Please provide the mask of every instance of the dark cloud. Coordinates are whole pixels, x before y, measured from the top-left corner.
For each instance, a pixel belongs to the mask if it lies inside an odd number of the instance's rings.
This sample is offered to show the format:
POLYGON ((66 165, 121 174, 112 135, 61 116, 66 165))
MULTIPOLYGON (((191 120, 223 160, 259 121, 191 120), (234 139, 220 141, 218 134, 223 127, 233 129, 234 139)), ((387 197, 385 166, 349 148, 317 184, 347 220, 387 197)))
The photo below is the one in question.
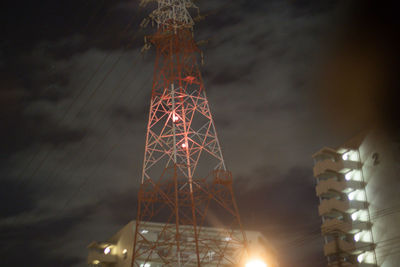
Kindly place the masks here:
MULTIPOLYGON (((152 8, 138 9, 138 2, 126 1, 87 0, 49 2, 9 1, 1 17, 5 31, 1 42, 0 65, 1 77, 0 96, 0 115, 5 131, 0 131, 2 161, 0 165, 2 182, 0 227, 1 241, 7 248, 2 266, 24 266, 34 264, 44 266, 85 266, 86 245, 92 241, 106 239, 126 223, 135 218, 137 190, 140 176, 155 51, 139 56, 144 34, 152 32, 152 28, 139 30, 139 23, 152 8)), ((195 39, 209 41, 201 48, 205 51, 204 79, 226 163, 234 173, 237 198, 246 228, 261 230, 282 253, 282 266, 324 266, 321 237, 303 240, 305 236, 313 236, 319 224, 310 155, 325 145, 338 145, 351 134, 336 135, 328 126, 335 127, 316 103, 323 103, 324 87, 317 84, 315 76, 324 77, 317 70, 325 62, 333 62, 336 69, 343 70, 339 59, 348 60, 324 51, 326 44, 337 45, 335 28, 350 22, 354 33, 360 29, 370 15, 354 16, 354 22, 346 20, 349 7, 336 1, 303 0, 283 1, 199 1, 199 6, 206 18, 195 26, 195 39)), ((383 24, 367 23, 376 35, 355 39, 352 48, 362 47, 362 40, 379 39, 383 24)), ((397 102, 390 90, 382 99, 397 102)), ((383 114, 394 116, 393 103, 383 114)))
POLYGON ((25 184, 21 186, 20 181, 10 180, 12 179, 5 179, 3 176, 2 181, 2 185, 3 185, 0 189, 0 219, 2 219, 14 216, 33 210, 35 206, 33 193, 32 192, 32 188, 28 185, 25 184))
POLYGON ((131 220, 136 217, 137 207, 137 195, 135 191, 126 191, 122 192, 114 193, 106 200, 100 205, 103 205, 109 210, 111 218, 116 225, 124 225, 131 220))
POLYGON ((237 196, 241 201, 239 204, 244 213, 243 218, 252 218, 246 223, 253 224, 256 229, 262 227, 266 221, 272 226, 281 227, 289 232, 295 228, 289 227, 293 221, 297 221, 297 225, 309 225, 314 228, 313 221, 321 221, 316 212, 318 204, 318 200, 315 194, 315 185, 312 176, 312 170, 302 167, 293 167, 282 177, 273 177, 271 180, 271 172, 267 169, 259 169, 253 173, 246 175, 246 178, 242 178, 237 180, 236 186, 242 190, 237 190, 237 196), (244 192, 242 184, 248 184, 248 188, 244 192), (246 214, 247 211, 254 214, 246 214), (246 209, 250 206, 253 209, 246 209), (248 179, 252 180, 250 184, 248 179))
POLYGON ((132 123, 136 123, 137 121, 144 122, 144 120, 146 112, 144 109, 140 108, 141 109, 134 108, 127 106, 116 106, 118 107, 113 107, 112 113, 111 114, 112 118, 118 119, 127 122, 132 123))
POLYGON ((68 127, 64 127, 55 122, 43 114, 31 115, 25 116, 15 114, 6 118, 3 123, 7 130, 1 134, 2 140, 7 140, 1 148, 1 153, 11 155, 8 153, 15 153, 21 150, 26 149, 32 146, 40 145, 63 146, 67 144, 74 143, 82 140, 87 134, 84 129, 69 129, 68 127))
POLYGON ((286 174, 281 177, 271 177, 271 171, 262 167, 253 172, 246 175, 246 178, 240 178, 236 180, 236 196, 239 201, 239 206, 243 223, 245 228, 258 230, 262 229, 266 236, 276 247, 280 256, 281 264, 285 266, 292 266, 301 262, 307 266, 307 263, 314 262, 313 266, 324 266, 322 247, 322 238, 319 234, 315 235, 315 230, 318 230, 321 222, 317 213, 318 207, 318 199, 315 194, 315 187, 311 169, 298 166, 290 169, 286 174), (310 246, 316 246, 313 250, 298 254, 300 248, 305 242, 310 246), (288 258, 284 255, 296 255, 288 258), (314 263, 317 261, 321 263, 314 263))
POLYGON ((70 266, 82 261, 82 258, 74 256, 68 256, 60 254, 53 254, 54 250, 65 242, 68 242, 67 235, 83 221, 93 212, 93 207, 85 207, 61 217, 48 219, 26 224, 14 224, 1 228, 0 233, 0 242, 3 249, 0 254, 2 266, 25 266, 33 263, 43 266, 70 266))
MULTIPOLYGON (((209 82, 213 85, 228 85, 234 83, 239 83, 245 81, 246 81, 247 74, 248 75, 253 72, 252 71, 253 65, 250 63, 243 66, 235 65, 237 66, 225 66, 221 68, 211 75, 210 80, 209 82)), ((209 90, 207 91, 213 91, 211 90, 213 89, 209 90)))
POLYGON ((396 18, 394 2, 384 4, 373 1, 352 1, 341 12, 342 19, 340 23, 341 27, 337 27, 324 62, 321 67, 319 90, 317 95, 321 108, 331 121, 337 131, 356 133, 368 127, 384 128, 398 135, 400 127, 399 117, 393 114, 398 114, 399 81, 396 69, 400 58, 398 49, 399 45, 398 33, 400 25, 396 18))

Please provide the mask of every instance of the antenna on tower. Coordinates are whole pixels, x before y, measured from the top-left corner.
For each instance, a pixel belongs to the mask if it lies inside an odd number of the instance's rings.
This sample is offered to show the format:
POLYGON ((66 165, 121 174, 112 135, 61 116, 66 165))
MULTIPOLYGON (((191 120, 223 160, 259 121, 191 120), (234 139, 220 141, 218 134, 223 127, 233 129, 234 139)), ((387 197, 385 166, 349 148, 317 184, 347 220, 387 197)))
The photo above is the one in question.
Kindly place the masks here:
POLYGON ((150 48, 151 43, 156 49, 156 61, 147 130, 142 174, 138 196, 138 205, 131 267, 150 266, 150 262, 157 262, 164 266, 176 267, 185 266, 222 266, 239 264, 247 250, 247 243, 233 193, 232 175, 226 168, 216 129, 205 92, 198 62, 200 50, 193 38, 194 21, 187 9, 199 9, 189 0, 141 0, 141 6, 146 5, 151 2, 157 2, 157 8, 140 24, 145 27, 151 22, 158 26, 155 33, 145 37, 144 51, 150 48), (147 234, 152 222, 162 222, 161 232, 156 236, 147 234), (215 235, 206 234, 206 226, 214 226, 215 235), (215 213, 220 216, 220 220, 216 219, 215 213))
POLYGON ((186 27, 192 28, 194 24, 194 21, 189 12, 188 9, 196 9, 199 15, 199 8, 190 0, 141 0, 140 5, 143 7, 152 2, 156 2, 158 6, 155 10, 150 13, 149 18, 157 24, 157 27, 167 27, 169 26, 175 29, 186 27))

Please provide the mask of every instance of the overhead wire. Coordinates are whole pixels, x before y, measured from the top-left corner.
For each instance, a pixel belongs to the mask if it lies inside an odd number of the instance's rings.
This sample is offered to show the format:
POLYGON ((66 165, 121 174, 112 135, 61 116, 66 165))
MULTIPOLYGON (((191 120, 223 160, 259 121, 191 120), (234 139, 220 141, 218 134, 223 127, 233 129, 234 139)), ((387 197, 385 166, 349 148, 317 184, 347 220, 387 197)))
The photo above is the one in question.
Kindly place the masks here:
MULTIPOLYGON (((33 155, 28 162, 22 169, 18 176, 17 180, 18 180, 20 184, 25 179, 21 178, 26 176, 24 175, 28 168, 39 155, 41 151, 39 149, 37 152, 33 154, 33 155)), ((80 94, 79 92, 78 95, 75 95, 72 101, 65 112, 64 115, 62 115, 61 119, 58 120, 57 123, 61 123, 62 121, 70 110, 75 102, 78 98, 80 94)), ((105 2, 105 0, 103 0, 101 5, 97 5, 98 8, 94 10, 90 17, 92 18, 96 16, 97 13, 105 2)), ((90 19, 83 28, 87 29, 90 23, 90 19)), ((35 168, 33 172, 34 174, 32 175, 35 175, 38 170, 38 166, 37 168, 35 168)), ((80 92, 84 90, 85 86, 81 88, 80 92)), ((90 1, 89 0, 86 2, 88 3, 90 1)), ((45 158, 47 157, 46 155, 45 158)))
MULTIPOLYGON (((24 182, 26 182, 30 179, 35 176, 38 171, 43 165, 48 158, 50 154, 50 150, 49 149, 38 165, 34 170, 30 176, 26 179, 22 181, 20 181, 19 186, 24 182)), ((67 111, 69 111, 73 104, 77 99, 77 97, 76 96, 68 108, 67 111)), ((12 224, 16 224, 17 220, 21 218, 21 216, 16 216, 18 217, 15 217, 12 223, 12 224)), ((63 120, 69 112, 65 112, 62 117, 63 120)), ((137 32, 132 40, 132 41, 138 36, 139 32, 137 32)), ((95 90, 97 91, 97 89, 102 85, 100 84, 99 83, 95 90)), ((38 157, 36 156, 40 154, 40 151, 37 152, 34 157, 38 157)), ((130 26, 135 18, 135 16, 132 21, 127 25, 130 26)), ((81 93, 85 87, 86 89, 87 84, 85 84, 85 86, 80 91, 81 93)), ((137 16, 139 12, 140 9, 138 9, 135 15, 137 16)), ((124 31, 125 31, 130 28, 129 27, 125 27, 124 31)), ((125 74, 125 78, 127 76, 128 70, 125 74)), ((98 67, 94 73, 98 72, 98 67)), ((115 64, 114 64, 112 69, 115 68, 115 64)), ((106 79, 103 79, 102 82, 103 83, 106 79)), ((113 91, 115 91, 116 87, 115 86, 113 91)), ((79 97, 82 94, 78 94, 79 97)), ((92 77, 95 75, 93 73, 92 77)), ((94 94, 92 94, 93 98, 94 94)), ((106 54, 109 55, 110 53, 106 54)), ((32 160, 30 161, 33 161, 33 157, 32 160)), ((111 71, 107 72, 110 73, 110 72, 111 71)))
MULTIPOLYGON (((102 141, 107 136, 108 132, 113 127, 109 127, 106 134, 102 135, 102 137, 98 138, 97 142, 94 142, 86 152, 87 153, 82 153, 80 159, 76 160, 82 165, 86 164, 85 163, 85 160, 90 156, 93 151, 94 148, 98 147, 102 141)), ((113 87, 112 93, 107 98, 101 105, 99 109, 97 111, 98 113, 102 111, 105 105, 105 104, 110 102, 110 98, 111 100, 117 90, 115 89, 120 87, 119 86, 118 84, 117 86, 113 87)), ((97 120, 93 120, 93 124, 88 124, 92 128, 96 128, 99 123, 103 122, 106 117, 107 116, 104 116, 97 120)), ((114 102, 118 101, 130 86, 130 83, 129 85, 122 89, 117 96, 115 101, 114 102)), ((67 170, 72 168, 73 164, 72 166, 64 168, 65 169, 60 169, 56 167, 52 170, 54 171, 58 171, 58 173, 61 173, 67 170)), ((122 81, 127 77, 131 70, 132 69, 128 69, 125 73, 123 78, 119 80, 119 84, 122 84, 122 81)), ((80 142, 77 146, 80 147, 83 145, 84 138, 87 136, 87 131, 86 133, 82 138, 80 142)), ((57 174, 53 174, 48 176, 48 179, 52 177, 57 176, 57 174)), ((136 61, 139 56, 139 54, 136 59, 136 61)), ((135 82, 136 78, 135 78, 133 82, 135 82)), ((146 84, 147 80, 145 80, 146 84)))
MULTIPOLYGON (((57 121, 57 125, 63 122, 74 106, 74 105, 79 98, 80 97, 103 66, 108 58, 112 53, 106 53, 101 62, 96 68, 94 72, 86 82, 80 89, 77 94, 75 94, 72 100, 65 111, 57 121)), ((41 151, 39 149, 33 156, 27 165, 23 169, 17 179, 19 182, 19 186, 24 182, 26 182, 33 178, 43 166, 49 157, 52 150, 46 150, 45 154, 29 176, 25 176, 25 171, 31 164, 34 160, 39 155, 41 151), (23 179, 22 177, 28 177, 23 179)), ((90 99, 94 96, 100 86, 104 83, 105 79, 103 79, 95 88, 90 95, 90 99)), ((124 32, 128 30, 130 26, 133 22, 135 18, 135 15, 132 20, 128 25, 123 31, 124 32)), ((111 72, 115 68, 116 64, 113 64, 112 68, 108 72, 107 77, 111 72)), ((121 56, 117 59, 118 63, 121 57, 121 56)), ((139 10, 137 10, 136 17, 138 14, 139 10)), ((89 101, 84 102, 87 104, 89 101)))
MULTIPOLYGON (((98 171, 99 167, 103 164, 99 164, 91 173, 89 176, 88 174, 79 185, 77 189, 72 195, 65 203, 60 211, 60 212, 64 210, 76 197, 82 190, 83 188, 94 175, 95 172, 98 171)), ((121 143, 119 142, 114 142, 111 147, 101 162, 105 162, 110 155, 121 143)), ((131 101, 137 97, 139 93, 141 93, 145 87, 148 83, 148 80, 146 79, 141 88, 131 99, 131 101)), ((126 131, 125 132, 121 137, 120 135, 120 140, 121 140, 130 132, 126 131)), ((107 128, 106 135, 114 126, 112 123, 108 129, 107 128)), ((96 146, 91 147, 95 149, 96 146)), ((152 76, 151 74, 150 77, 152 76)))
MULTIPOLYGON (((76 194, 78 194, 86 184, 88 181, 93 175, 90 175, 86 177, 80 185, 78 189, 74 195, 69 198, 63 207, 62 210, 64 210, 76 196, 76 194)), ((111 149, 106 155, 106 156, 103 161, 107 160, 106 159, 116 146, 118 146, 118 143, 117 143, 113 145, 111 149)), ((147 83, 144 83, 141 90, 143 89, 143 86, 147 83)), ((134 99, 137 95, 137 94, 132 98, 134 99)), ((111 129, 109 127, 109 129, 107 131, 111 129)), ((84 107, 85 105, 81 106, 84 107)), ((95 146, 91 147, 94 148, 95 146)), ((95 171, 97 170, 96 168, 95 171)))

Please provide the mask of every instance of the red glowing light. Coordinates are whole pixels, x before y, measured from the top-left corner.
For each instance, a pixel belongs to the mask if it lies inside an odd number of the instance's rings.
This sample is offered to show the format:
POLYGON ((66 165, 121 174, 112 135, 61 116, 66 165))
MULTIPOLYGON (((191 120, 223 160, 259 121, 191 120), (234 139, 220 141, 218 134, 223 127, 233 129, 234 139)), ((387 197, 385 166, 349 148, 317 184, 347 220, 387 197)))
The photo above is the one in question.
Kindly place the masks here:
POLYGON ((188 76, 184 78, 185 81, 190 83, 194 83, 193 82, 195 79, 196 78, 192 76, 188 76))

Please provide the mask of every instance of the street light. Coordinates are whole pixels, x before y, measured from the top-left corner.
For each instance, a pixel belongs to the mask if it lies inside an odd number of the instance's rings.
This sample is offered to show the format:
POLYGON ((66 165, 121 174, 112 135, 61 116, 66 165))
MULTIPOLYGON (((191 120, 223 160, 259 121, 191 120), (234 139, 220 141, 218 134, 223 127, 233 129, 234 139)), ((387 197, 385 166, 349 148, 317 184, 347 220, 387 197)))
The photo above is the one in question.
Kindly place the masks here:
POLYGON ((246 264, 245 267, 268 267, 266 263, 263 261, 259 259, 253 259, 249 260, 246 264))

